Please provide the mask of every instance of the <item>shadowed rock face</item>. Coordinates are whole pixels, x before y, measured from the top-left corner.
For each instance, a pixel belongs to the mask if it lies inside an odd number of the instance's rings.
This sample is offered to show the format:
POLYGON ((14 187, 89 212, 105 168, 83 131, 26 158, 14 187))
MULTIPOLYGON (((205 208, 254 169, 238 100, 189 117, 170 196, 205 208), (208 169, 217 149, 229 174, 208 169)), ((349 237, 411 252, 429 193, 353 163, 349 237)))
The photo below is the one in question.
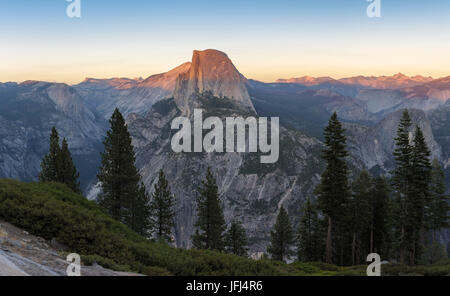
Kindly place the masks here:
POLYGON ((193 99, 193 95, 208 92, 214 96, 220 98, 228 98, 249 109, 254 110, 252 103, 245 84, 246 80, 239 72, 225 53, 216 50, 208 49, 210 50, 199 51, 195 50, 193 54, 192 61, 189 71, 182 74, 178 77, 175 88, 174 95, 175 101, 182 112, 188 113, 196 103, 193 99))
POLYGON ((19 85, 10 85, 0 90, 0 178, 15 178, 28 181, 36 180, 41 169, 40 165, 42 157, 48 150, 50 132, 52 127, 56 127, 61 137, 67 138, 72 155, 81 175, 82 186, 88 185, 95 176, 101 145, 107 122, 101 119, 96 112, 91 110, 85 106, 79 94, 71 87, 66 84, 28 81, 19 85))
MULTIPOLYGON (((194 224, 197 218, 196 209, 196 199, 200 182, 204 179, 207 167, 211 167, 218 185, 226 222, 230 223, 235 219, 242 222, 250 239, 249 245, 251 252, 264 252, 269 241, 269 236, 279 208, 283 206, 292 214, 293 222, 297 223, 298 213, 304 200, 312 195, 323 166, 320 159, 321 143, 317 140, 293 130, 280 127, 280 158, 275 164, 261 164, 259 153, 174 153, 171 148, 171 137, 174 132, 170 127, 172 119, 181 114, 173 99, 157 102, 146 116, 131 114, 127 117, 128 128, 132 136, 136 154, 136 164, 148 191, 153 192, 159 170, 163 169, 170 183, 171 189, 176 198, 175 239, 177 247, 191 248, 191 236, 195 230, 194 224)), ((219 109, 225 113, 221 116, 245 115, 239 113, 241 109, 219 109)), ((213 113, 217 114, 217 108, 203 106, 206 116, 213 113)), ((213 98, 207 96, 206 100, 213 98)))
MULTIPOLYGON (((395 148, 395 140, 399 124, 404 110, 400 110, 390 114, 377 124, 371 127, 355 124, 345 124, 348 140, 348 147, 352 155, 363 162, 366 168, 371 169, 378 166, 382 173, 387 174, 393 169, 394 161, 393 152, 395 148)), ((417 125, 421 128, 424 134, 426 142, 431 152, 431 158, 442 159, 442 153, 441 148, 436 142, 433 135, 431 124, 424 111, 410 108, 409 112, 413 123, 409 131, 412 139, 417 125)))

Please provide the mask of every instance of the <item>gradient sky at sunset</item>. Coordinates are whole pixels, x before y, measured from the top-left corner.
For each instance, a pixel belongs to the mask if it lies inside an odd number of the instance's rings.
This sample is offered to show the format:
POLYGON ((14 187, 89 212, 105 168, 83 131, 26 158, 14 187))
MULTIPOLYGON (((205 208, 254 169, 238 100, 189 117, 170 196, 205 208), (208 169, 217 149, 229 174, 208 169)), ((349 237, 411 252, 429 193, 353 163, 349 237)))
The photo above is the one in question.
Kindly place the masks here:
POLYGON ((400 72, 409 75, 421 74, 437 77, 450 75, 450 0, 382 0, 382 18, 376 19, 366 17, 366 8, 369 3, 365 0, 280 0, 276 1, 230 0, 225 1, 183 0, 162 1, 142 0, 82 0, 82 19, 68 19, 65 10, 69 3, 64 0, 0 0, 0 81, 22 81, 27 79, 78 83, 86 77, 106 78, 113 77, 143 77, 166 71, 190 59, 193 49, 215 48, 226 52, 241 72, 247 77, 264 81, 308 75, 340 77, 358 75, 390 75, 400 72))

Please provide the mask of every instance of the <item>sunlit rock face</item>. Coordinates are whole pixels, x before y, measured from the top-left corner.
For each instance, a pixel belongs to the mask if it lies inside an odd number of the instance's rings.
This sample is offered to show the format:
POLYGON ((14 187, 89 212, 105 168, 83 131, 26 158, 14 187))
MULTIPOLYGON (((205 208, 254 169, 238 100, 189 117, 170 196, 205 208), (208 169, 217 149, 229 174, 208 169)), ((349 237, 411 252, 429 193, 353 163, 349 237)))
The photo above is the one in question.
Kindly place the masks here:
POLYGON ((254 110, 251 100, 246 87, 246 78, 239 72, 225 53, 215 50, 209 49, 202 51, 194 50, 190 69, 186 72, 181 74, 177 80, 174 93, 175 100, 179 108, 184 112, 189 112, 196 103, 192 95, 208 92, 215 97, 222 98, 227 98, 249 109, 254 110))
POLYGON ((101 79, 87 78, 81 83, 73 87, 81 94, 85 103, 98 112, 106 119, 110 117, 116 107, 125 115, 132 113, 143 114, 149 110, 153 104, 165 98, 172 97, 177 79, 180 74, 184 73, 190 69, 191 63, 187 62, 167 72, 159 74, 152 75, 145 79, 133 79, 123 78, 101 79))

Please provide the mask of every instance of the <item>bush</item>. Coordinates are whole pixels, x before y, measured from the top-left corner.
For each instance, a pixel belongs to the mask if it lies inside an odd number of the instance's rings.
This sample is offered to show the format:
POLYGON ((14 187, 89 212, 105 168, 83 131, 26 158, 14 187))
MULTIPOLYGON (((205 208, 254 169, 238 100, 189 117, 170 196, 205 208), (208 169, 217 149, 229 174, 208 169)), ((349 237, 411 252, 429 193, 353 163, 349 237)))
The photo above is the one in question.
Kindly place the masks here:
POLYGON ((426 246, 423 254, 420 263, 424 265, 434 264, 440 261, 446 260, 448 258, 446 249, 444 245, 438 243, 434 243, 426 246))
POLYGON ((445 265, 435 264, 437 265, 418 266, 396 265, 382 265, 382 275, 391 276, 410 276, 414 275, 427 276, 446 276, 450 275, 450 265, 445 265))
POLYGON ((103 267, 108 269, 127 272, 132 271, 128 265, 122 265, 118 264, 113 260, 96 255, 82 255, 81 258, 82 264, 87 266, 91 266, 95 264, 95 263, 103 267))

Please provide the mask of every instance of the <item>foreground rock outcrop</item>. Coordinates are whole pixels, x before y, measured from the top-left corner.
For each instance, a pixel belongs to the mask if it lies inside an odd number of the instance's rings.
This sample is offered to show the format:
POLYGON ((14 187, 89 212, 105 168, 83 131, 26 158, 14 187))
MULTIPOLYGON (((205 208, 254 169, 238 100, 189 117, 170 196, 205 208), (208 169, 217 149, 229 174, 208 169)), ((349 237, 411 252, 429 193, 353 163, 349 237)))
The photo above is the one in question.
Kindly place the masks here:
MULTIPOLYGON (((63 247, 55 242, 49 242, 39 237, 34 236, 10 224, 0 220, 0 276, 67 276, 66 270, 69 264, 62 255, 63 247)), ((81 276, 132 276, 137 274, 132 273, 118 272, 104 268, 94 263, 92 266, 81 266, 81 276)))

